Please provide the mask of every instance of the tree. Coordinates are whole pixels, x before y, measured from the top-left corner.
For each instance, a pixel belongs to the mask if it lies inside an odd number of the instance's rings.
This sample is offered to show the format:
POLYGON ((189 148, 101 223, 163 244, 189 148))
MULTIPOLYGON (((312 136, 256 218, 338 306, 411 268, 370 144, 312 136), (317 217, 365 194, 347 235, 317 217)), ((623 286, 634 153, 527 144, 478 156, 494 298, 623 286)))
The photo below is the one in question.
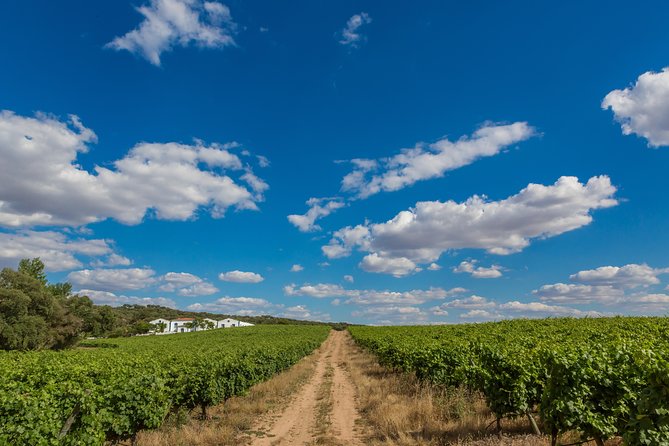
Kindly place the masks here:
POLYGON ((47 281, 45 271, 45 266, 39 257, 31 259, 22 259, 19 263, 18 268, 18 272, 29 276, 39 281, 42 285, 47 286, 47 281))
POLYGON ((44 265, 38 258, 21 260, 16 271, 9 268, 0 271, 0 349, 9 350, 31 350, 47 348, 57 349, 69 347, 78 341, 83 328, 83 320, 75 315, 68 306, 69 293, 72 288, 67 284, 48 285, 44 271, 44 265))

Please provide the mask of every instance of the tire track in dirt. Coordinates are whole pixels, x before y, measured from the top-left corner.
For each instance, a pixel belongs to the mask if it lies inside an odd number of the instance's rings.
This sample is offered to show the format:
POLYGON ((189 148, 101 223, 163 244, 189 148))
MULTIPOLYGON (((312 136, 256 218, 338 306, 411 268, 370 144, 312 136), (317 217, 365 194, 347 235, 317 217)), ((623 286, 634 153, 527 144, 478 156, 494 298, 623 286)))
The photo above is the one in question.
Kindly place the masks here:
POLYGON ((319 390, 325 385, 330 384, 326 382, 326 372, 331 369, 331 391, 330 397, 331 409, 328 417, 329 423, 325 430, 325 437, 343 445, 362 445, 356 427, 356 420, 360 417, 355 402, 356 395, 355 388, 345 367, 347 345, 346 341, 348 334, 344 332, 332 331, 318 353, 314 374, 310 379, 296 394, 286 408, 270 420, 255 428, 255 432, 263 432, 265 436, 252 440, 251 445, 259 446, 309 445, 317 442, 323 435, 324 420, 318 416, 320 407, 324 402, 319 400, 319 390))

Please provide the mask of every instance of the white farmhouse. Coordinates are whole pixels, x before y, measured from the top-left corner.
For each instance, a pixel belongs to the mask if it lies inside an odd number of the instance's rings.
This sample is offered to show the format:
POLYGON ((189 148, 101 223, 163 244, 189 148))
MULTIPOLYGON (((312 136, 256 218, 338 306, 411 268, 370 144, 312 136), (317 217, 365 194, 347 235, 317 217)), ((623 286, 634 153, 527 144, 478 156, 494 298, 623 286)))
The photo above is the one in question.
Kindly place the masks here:
POLYGON ((218 321, 209 318, 205 318, 203 319, 204 325, 203 329, 199 327, 198 326, 197 331, 204 330, 208 330, 210 326, 212 329, 217 328, 218 321))
POLYGON ((203 326, 193 326, 196 320, 193 318, 179 318, 171 320, 159 318, 148 322, 156 327, 154 333, 159 334, 182 333, 186 332, 205 331, 211 329, 234 327, 253 326, 254 324, 249 323, 230 318, 222 320, 217 320, 206 318, 200 320, 203 326), (164 324, 164 331, 159 329, 160 324, 164 324))
POLYGON ((159 333, 168 332, 169 330, 170 324, 170 320, 159 318, 148 322, 151 324, 157 327, 155 331, 159 333), (164 325, 161 331, 160 325, 164 325))
POLYGON ((254 324, 249 323, 240 321, 235 319, 228 318, 223 320, 219 320, 217 324, 217 328, 239 327, 246 326, 253 326, 254 324))
POLYGON ((190 325, 194 322, 194 318, 178 318, 170 321, 169 331, 175 333, 179 333, 195 331, 190 325))

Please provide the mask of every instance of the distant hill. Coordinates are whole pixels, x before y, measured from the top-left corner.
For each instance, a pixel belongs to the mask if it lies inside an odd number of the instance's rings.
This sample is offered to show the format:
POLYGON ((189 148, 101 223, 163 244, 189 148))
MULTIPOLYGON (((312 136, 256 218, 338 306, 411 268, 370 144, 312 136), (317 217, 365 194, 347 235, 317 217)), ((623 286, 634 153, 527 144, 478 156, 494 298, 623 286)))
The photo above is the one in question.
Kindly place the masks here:
POLYGON ((216 320, 220 320, 230 317, 242 321, 252 323, 257 325, 264 324, 297 325, 317 325, 346 326, 346 323, 329 323, 291 319, 272 316, 268 315, 252 316, 244 316, 229 314, 222 314, 206 312, 194 312, 181 310, 155 305, 142 306, 138 305, 125 305, 111 308, 121 325, 131 326, 139 322, 147 322, 158 318, 173 319, 181 317, 189 317, 210 318, 216 320))

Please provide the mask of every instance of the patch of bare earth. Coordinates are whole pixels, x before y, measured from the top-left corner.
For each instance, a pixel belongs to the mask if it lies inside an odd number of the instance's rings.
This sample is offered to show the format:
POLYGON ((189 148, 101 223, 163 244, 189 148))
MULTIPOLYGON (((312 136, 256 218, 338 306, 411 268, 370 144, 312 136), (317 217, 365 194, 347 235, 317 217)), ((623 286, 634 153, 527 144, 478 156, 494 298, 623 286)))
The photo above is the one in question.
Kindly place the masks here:
POLYGON ((365 444, 361 439, 361 433, 356 425, 359 415, 356 405, 355 388, 345 367, 349 334, 345 332, 333 331, 322 347, 316 362, 316 369, 312 377, 297 393, 292 401, 280 414, 259 424, 254 430, 265 434, 251 443, 255 446, 296 445, 360 445, 365 444))
POLYGON ((247 396, 229 399, 225 404, 207 410, 212 419, 202 420, 199 411, 174 413, 160 429, 138 433, 136 442, 137 446, 191 446, 249 445, 258 446, 303 445, 324 445, 337 446, 366 444, 357 423, 360 417, 356 404, 356 390, 347 367, 349 342, 349 333, 333 331, 325 342, 315 353, 301 361, 289 370, 268 381, 253 387, 247 396))

